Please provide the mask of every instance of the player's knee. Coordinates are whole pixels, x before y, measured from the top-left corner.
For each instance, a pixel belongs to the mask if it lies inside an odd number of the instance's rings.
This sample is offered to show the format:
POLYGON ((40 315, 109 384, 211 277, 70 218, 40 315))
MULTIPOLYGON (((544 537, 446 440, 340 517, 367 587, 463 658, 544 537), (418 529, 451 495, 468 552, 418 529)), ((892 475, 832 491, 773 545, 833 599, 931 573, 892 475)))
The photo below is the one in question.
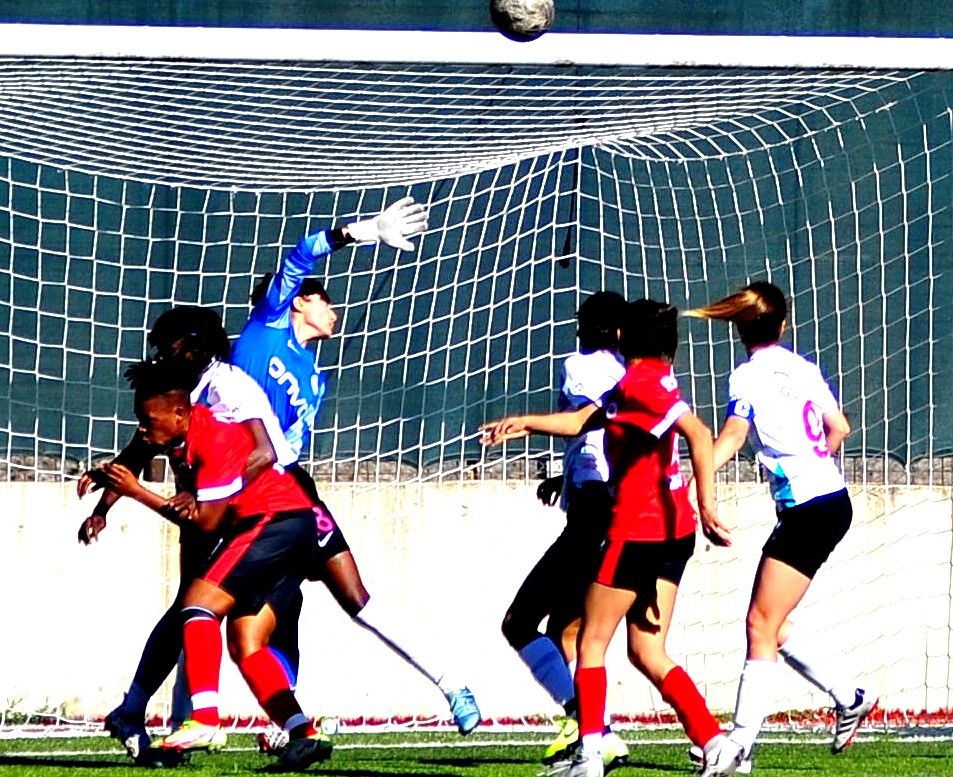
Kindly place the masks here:
POLYGON ((504 637, 513 649, 519 651, 540 635, 536 628, 529 626, 511 612, 507 612, 501 624, 501 631, 504 637))
POLYGON ((658 686, 670 669, 673 663, 664 651, 650 648, 643 646, 636 647, 628 646, 628 658, 633 667, 658 686))
POLYGON ((775 621, 769 618, 759 610, 752 610, 746 616, 746 632, 749 645, 770 645, 776 649, 778 643, 780 627, 777 626, 775 621))

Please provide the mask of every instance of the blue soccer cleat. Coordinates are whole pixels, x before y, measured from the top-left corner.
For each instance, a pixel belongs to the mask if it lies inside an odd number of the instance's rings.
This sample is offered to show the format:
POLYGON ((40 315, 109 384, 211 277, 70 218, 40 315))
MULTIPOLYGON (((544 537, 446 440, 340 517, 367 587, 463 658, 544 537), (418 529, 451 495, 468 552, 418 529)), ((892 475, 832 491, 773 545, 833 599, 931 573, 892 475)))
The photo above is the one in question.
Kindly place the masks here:
POLYGON ((466 687, 448 692, 446 696, 453 716, 460 734, 465 736, 475 729, 483 721, 473 693, 466 687))

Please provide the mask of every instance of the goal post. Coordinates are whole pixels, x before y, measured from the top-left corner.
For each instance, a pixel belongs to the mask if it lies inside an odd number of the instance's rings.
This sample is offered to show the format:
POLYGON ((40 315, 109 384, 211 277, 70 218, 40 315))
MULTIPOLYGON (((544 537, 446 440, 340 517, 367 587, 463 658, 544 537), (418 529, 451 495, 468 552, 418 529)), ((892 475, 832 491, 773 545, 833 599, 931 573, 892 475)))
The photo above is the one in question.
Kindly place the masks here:
MULTIPOLYGON (((214 34, 207 53, 173 48, 196 41, 191 31, 148 39, 129 29, 128 50, 95 28, 87 35, 47 36, 8 35, 0 62, 0 442, 0 465, 23 521, 4 530, 23 549, 29 521, 59 483, 65 494, 82 469, 122 448, 134 427, 121 367, 143 356, 146 332, 171 304, 209 304, 235 336, 248 316, 250 289, 304 233, 375 213, 407 193, 430 208, 430 226, 411 253, 371 246, 342 249, 317 268, 342 315, 340 334, 317 348, 332 383, 306 459, 354 546, 377 567, 382 588, 401 575, 400 596, 428 598, 456 623, 455 602, 429 585, 446 573, 442 551, 464 552, 483 584, 473 612, 475 654, 495 657, 475 668, 489 717, 516 719, 557 713, 501 641, 498 622, 524 573, 559 530, 559 517, 533 505, 534 478, 558 469, 561 446, 538 437, 485 452, 477 439, 480 423, 507 414, 551 409, 560 361, 574 348, 575 311, 585 295, 600 289, 665 299, 682 308, 704 304, 754 279, 770 279, 790 294, 792 343, 828 374, 854 429, 843 450, 856 510, 855 526, 812 588, 802 619, 881 693, 891 724, 907 709, 943 716, 951 704, 950 592, 953 409, 941 398, 953 379, 953 260, 953 76, 936 65, 947 44, 905 46, 909 59, 874 68, 871 42, 834 41, 815 61, 792 61, 787 39, 771 50, 733 40, 734 62, 700 59, 709 41, 670 41, 665 63, 657 36, 623 58, 610 39, 584 53, 582 36, 546 36, 526 46, 467 36, 454 61, 411 37, 388 36, 387 56, 358 62, 338 56, 334 36, 312 36, 307 56, 295 36, 273 38, 275 31, 236 31, 231 50, 214 34), (240 57, 241 41, 283 42, 240 57)), ((742 660, 745 599, 773 511, 751 462, 742 456, 719 477, 722 510, 740 525, 732 551, 698 548, 681 593, 670 645, 719 711, 731 709, 742 660)), ((727 374, 744 353, 727 326, 684 320, 676 366, 683 389, 715 431, 722 421, 727 374)), ((358 696, 344 683, 325 690, 341 712, 388 719, 444 714, 425 685, 385 679, 405 696, 358 696)), ((668 719, 664 703, 615 653, 610 711, 635 719, 668 719)), ((96 718, 106 701, 56 687, 27 672, 0 682, 0 703, 37 693, 59 705, 74 698, 79 719, 96 718)), ((792 678, 779 709, 819 709, 829 702, 792 678)), ((38 558, 30 547, 4 567, 12 586, 38 558)), ((85 508, 64 495, 59 506, 77 525, 85 508)), ((134 666, 135 646, 110 662, 134 666)), ((102 680, 116 697, 126 677, 102 680)), ((29 654, 26 634, 15 647, 29 654)))

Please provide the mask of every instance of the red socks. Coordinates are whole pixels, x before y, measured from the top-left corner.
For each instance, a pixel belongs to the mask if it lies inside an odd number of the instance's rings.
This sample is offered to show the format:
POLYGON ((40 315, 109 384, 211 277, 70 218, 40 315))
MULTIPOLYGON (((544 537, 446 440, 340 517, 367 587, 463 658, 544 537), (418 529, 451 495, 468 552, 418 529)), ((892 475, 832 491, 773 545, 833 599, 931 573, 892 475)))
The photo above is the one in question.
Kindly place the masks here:
POLYGON ((599 667, 577 668, 575 675, 575 683, 578 703, 579 727, 580 737, 590 734, 598 734, 603 732, 607 687, 607 678, 605 666, 599 667))
POLYGON ((221 624, 217 619, 202 617, 188 619, 183 628, 183 641, 185 653, 185 671, 193 706, 192 719, 205 725, 219 725, 218 696, 222 649, 221 624))
POLYGON ((676 666, 665 676, 659 689, 662 699, 672 706, 689 739, 697 746, 704 747, 714 736, 723 733, 721 726, 708 709, 706 702, 689 676, 683 668, 676 666))
POLYGON ((264 711, 274 721, 283 726, 290 720, 303 713, 291 690, 287 673, 281 662, 270 649, 266 647, 242 659, 238 665, 239 670, 264 711))

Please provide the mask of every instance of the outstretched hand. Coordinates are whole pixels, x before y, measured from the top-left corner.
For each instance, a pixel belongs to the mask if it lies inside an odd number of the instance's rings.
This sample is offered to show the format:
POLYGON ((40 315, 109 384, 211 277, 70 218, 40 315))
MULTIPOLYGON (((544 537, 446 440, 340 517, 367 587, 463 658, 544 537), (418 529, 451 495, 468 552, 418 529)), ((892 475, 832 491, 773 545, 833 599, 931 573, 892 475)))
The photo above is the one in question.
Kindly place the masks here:
POLYGON ((530 432, 526 428, 522 418, 518 417, 513 417, 484 424, 480 428, 483 433, 481 444, 485 446, 497 445, 509 440, 522 438, 528 436, 530 432))
POLYGON ((427 208, 423 205, 415 202, 410 195, 397 201, 374 218, 354 222, 347 226, 348 232, 358 242, 382 242, 389 246, 407 251, 413 251, 415 247, 409 239, 419 235, 427 229, 427 208))

